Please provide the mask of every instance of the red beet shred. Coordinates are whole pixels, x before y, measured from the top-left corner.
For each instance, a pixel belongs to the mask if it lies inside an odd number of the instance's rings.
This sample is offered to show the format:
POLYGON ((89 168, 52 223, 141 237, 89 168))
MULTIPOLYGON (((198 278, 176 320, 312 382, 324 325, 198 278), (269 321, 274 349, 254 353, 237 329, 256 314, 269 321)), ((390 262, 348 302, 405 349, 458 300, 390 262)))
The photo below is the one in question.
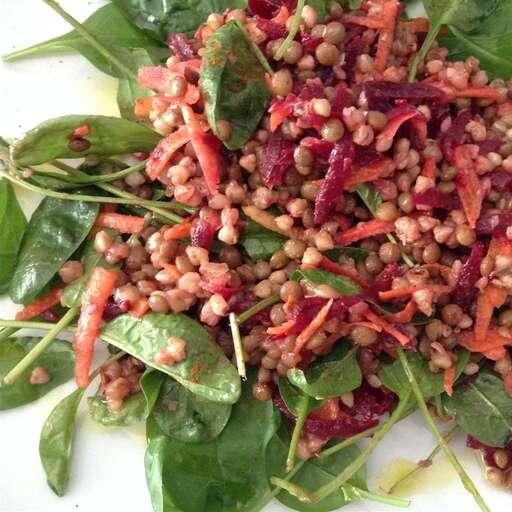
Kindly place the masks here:
POLYGON ((475 285, 481 276, 480 269, 480 265, 485 254, 485 245, 481 242, 476 242, 472 247, 470 255, 462 267, 459 274, 457 284, 452 296, 453 302, 461 307, 466 311, 468 311, 475 299, 477 292, 475 285))
POLYGON ((266 145, 263 160, 261 172, 262 179, 265 185, 269 187, 280 185, 283 181, 287 170, 293 163, 293 156, 294 146, 292 142, 284 138, 280 130, 271 134, 266 145))

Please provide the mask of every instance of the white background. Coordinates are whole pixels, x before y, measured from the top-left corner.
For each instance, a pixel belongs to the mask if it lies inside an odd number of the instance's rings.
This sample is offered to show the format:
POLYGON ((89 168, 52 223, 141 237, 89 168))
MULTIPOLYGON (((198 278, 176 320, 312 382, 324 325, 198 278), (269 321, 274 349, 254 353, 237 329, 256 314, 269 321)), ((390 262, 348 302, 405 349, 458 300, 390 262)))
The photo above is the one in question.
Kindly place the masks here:
MULTIPOLYGON (((71 383, 56 390, 38 402, 15 410, 0 413, 0 512, 99 512, 122 509, 140 512, 151 512, 151 507, 145 486, 143 465, 144 439, 142 429, 110 429, 93 424, 82 409, 79 415, 70 487, 65 498, 58 498, 47 488, 38 455, 38 439, 42 424, 52 407, 74 387, 71 383)), ((0 63, 0 136, 14 138, 44 119, 66 114, 96 114, 119 115, 114 101, 116 80, 98 72, 80 56, 68 55, 41 59, 30 59, 11 64, 0 63)), ((0 0, 0 55, 64 33, 69 27, 40 0, 0 0)), ((436 460, 435 464, 403 491, 401 495, 412 495, 411 512, 432 512, 450 508, 455 511, 471 512, 479 509, 464 490, 442 454, 436 460)), ((415 416, 395 427, 374 454, 369 464, 370 486, 377 486, 377 476, 393 459, 400 457, 415 461, 425 458, 435 444, 419 417, 415 416)), ((454 443, 456 451, 494 512, 510 510, 510 494, 489 488, 481 476, 481 467, 473 452, 463 448, 463 436, 454 443)), ((81 21, 104 2, 98 0, 62 1, 63 6, 81 21)), ((381 505, 358 502, 345 508, 346 512, 398 510, 381 505)), ((16 308, 6 300, 0 298, 0 318, 11 318, 16 308)), ((35 206, 35 199, 21 192, 20 199, 27 212, 35 206)), ((283 511, 279 505, 270 505, 268 512, 283 511)))

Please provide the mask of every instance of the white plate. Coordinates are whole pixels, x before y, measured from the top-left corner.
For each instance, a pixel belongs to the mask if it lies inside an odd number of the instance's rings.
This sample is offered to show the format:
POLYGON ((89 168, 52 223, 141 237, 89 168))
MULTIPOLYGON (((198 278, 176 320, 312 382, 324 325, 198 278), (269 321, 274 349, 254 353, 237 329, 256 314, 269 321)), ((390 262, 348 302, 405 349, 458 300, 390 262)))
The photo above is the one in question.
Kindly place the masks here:
MULTIPOLYGON (((73 388, 71 383, 54 391, 38 402, 15 410, 0 413, 0 512, 95 512, 109 510, 125 510, 141 512, 152 512, 145 485, 143 463, 144 443, 143 430, 109 429, 96 425, 81 411, 77 433, 69 493, 63 498, 58 498, 47 487, 38 456, 38 441, 41 425, 53 406, 73 388)), ((66 114, 96 114, 119 115, 114 101, 116 80, 98 72, 80 56, 70 55, 23 61, 9 65, 0 63, 0 136, 15 137, 45 119, 66 114)), ((69 26, 42 2, 33 0, 2 0, 0 10, 0 55, 66 32, 69 26)), ((470 512, 479 510, 465 491, 442 454, 416 483, 412 492, 411 512, 432 512, 447 509, 470 512)), ((416 461, 426 457, 435 443, 419 416, 398 424, 373 455, 368 465, 370 486, 375 485, 377 474, 395 458, 401 457, 416 461)), ((463 436, 453 446, 494 512, 503 512, 510 509, 510 494, 491 488, 483 481, 481 468, 473 452, 463 448, 463 436)), ((80 20, 106 2, 98 0, 76 2, 62 1, 63 6, 80 20)), ((358 502, 344 508, 346 512, 379 512, 397 509, 367 502, 358 502)), ((5 299, 0 299, 0 318, 11 318, 17 308, 5 299)), ((21 192, 19 196, 26 211, 31 211, 37 202, 34 197, 21 192)), ((272 504, 265 510, 273 512, 285 510, 278 504, 272 504)))

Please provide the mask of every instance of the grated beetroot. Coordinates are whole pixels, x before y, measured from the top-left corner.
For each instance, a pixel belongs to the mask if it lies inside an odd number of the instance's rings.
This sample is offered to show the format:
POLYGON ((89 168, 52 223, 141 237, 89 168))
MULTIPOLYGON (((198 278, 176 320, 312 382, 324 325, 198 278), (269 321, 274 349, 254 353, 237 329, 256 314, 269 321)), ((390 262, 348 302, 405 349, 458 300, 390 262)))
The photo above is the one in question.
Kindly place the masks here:
POLYGON ((186 34, 180 33, 173 33, 168 36, 167 43, 174 55, 180 59, 180 61, 187 61, 196 58, 196 54, 186 34))
POLYGON ((261 17, 259 17, 257 21, 257 27, 267 35, 271 39, 277 39, 285 37, 287 33, 286 27, 275 22, 271 20, 261 17))
POLYGON ((485 254, 485 245, 481 242, 476 242, 472 247, 470 255, 462 267, 459 273, 457 283, 454 291, 452 297, 453 302, 461 307, 468 312, 476 297, 477 293, 476 283, 481 278, 480 265, 485 254))
POLYGON ((344 137, 342 140, 336 143, 329 157, 329 167, 318 192, 315 199, 314 214, 314 222, 317 224, 322 224, 328 220, 329 215, 335 208, 342 194, 343 186, 350 173, 355 156, 355 148, 351 137, 344 137))
POLYGON ((105 306, 103 313, 103 320, 107 321, 107 322, 112 320, 117 317, 125 313, 130 309, 132 305, 129 301, 115 301, 111 296, 105 306))
MULTIPOLYGON (((350 40, 346 43, 345 48, 345 68, 347 73, 347 77, 351 80, 354 78, 355 72, 357 68, 357 59, 360 55, 364 53, 365 47, 366 46, 362 36, 358 34, 350 38, 350 40)), ((361 27, 357 27, 358 32, 361 27)))
POLYGON ((192 230, 191 235, 191 246, 201 247, 208 250, 210 249, 214 239, 215 230, 211 223, 206 219, 200 218, 192 230))
MULTIPOLYGON (((310 53, 314 53, 314 52, 319 45, 324 41, 324 38, 320 37, 315 37, 309 34, 305 33, 304 32, 301 36, 301 43, 306 50, 310 53)), ((284 36, 279 36, 282 37, 284 36)))
MULTIPOLYGON (((470 435, 467 436, 466 446, 475 450, 481 450, 485 462, 487 466, 492 467, 497 467, 494 457, 495 452, 498 448, 486 445, 470 435)), ((512 468, 512 442, 511 442, 503 448, 499 448, 506 451, 509 457, 508 465, 504 468, 499 468, 505 470, 512 468)))
POLYGON ((447 210, 461 209, 461 203, 457 193, 443 193, 436 188, 433 187, 420 193, 415 193, 413 196, 414 205, 420 209, 430 209, 437 208, 447 210))
POLYGON ((267 142, 265 149, 261 171, 262 180, 266 186, 270 187, 280 185, 283 181, 287 170, 294 163, 293 156, 294 146, 292 142, 284 138, 280 130, 271 134, 267 142))
POLYGON ((508 227, 512 225, 512 213, 486 213, 479 218, 476 224, 476 231, 478 235, 494 235, 505 234, 508 227))
POLYGON ((243 291, 243 286, 237 287, 230 287, 209 282, 205 282, 201 282, 201 287, 205 290, 213 294, 217 294, 221 295, 224 299, 229 300, 233 296, 243 291))
POLYGON ((343 109, 352 106, 354 102, 352 95, 348 91, 344 86, 340 84, 337 88, 335 96, 331 103, 331 116, 337 118, 341 120, 343 119, 343 109))
POLYGON ((454 164, 454 153, 455 147, 463 144, 465 137, 465 128, 472 118, 472 114, 468 109, 458 114, 450 126, 441 136, 440 141, 440 146, 444 156, 450 163, 454 164))
POLYGON ((322 82, 318 77, 313 79, 308 79, 305 84, 300 86, 301 88, 299 92, 298 99, 308 101, 316 98, 325 98, 325 94, 324 87, 322 82))
POLYGON ((41 313, 41 318, 46 322, 56 323, 61 317, 61 315, 53 308, 49 308, 41 313))
POLYGON ((479 155, 487 156, 491 152, 499 152, 505 141, 498 139, 490 139, 478 143, 479 149, 479 155))
POLYGON ((425 103, 445 102, 445 94, 439 89, 430 85, 421 83, 398 83, 386 81, 366 81, 363 86, 363 92, 365 95, 370 109, 385 112, 393 108, 395 105, 396 100, 405 100, 413 105, 417 105, 425 103))
POLYGON ((296 0, 249 0, 248 4, 250 11, 254 14, 259 16, 263 18, 269 19, 276 16, 282 6, 286 6, 290 12, 296 7, 296 0))
POLYGON ((494 170, 489 173, 485 174, 485 178, 489 178, 493 189, 495 189, 501 192, 512 189, 512 173, 507 172, 503 170, 494 170))

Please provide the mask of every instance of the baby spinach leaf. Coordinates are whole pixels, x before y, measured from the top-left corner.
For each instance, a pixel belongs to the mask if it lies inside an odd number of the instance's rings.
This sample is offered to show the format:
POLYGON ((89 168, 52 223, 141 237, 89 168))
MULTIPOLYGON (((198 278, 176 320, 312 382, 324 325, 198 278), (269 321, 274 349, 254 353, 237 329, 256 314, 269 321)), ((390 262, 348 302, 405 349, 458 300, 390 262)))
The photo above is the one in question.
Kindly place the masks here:
MULTIPOLYGON (((407 359, 421 390, 425 400, 427 400, 444 392, 443 381, 444 376, 443 372, 435 373, 431 372, 428 365, 428 362, 420 353, 408 351, 404 353, 407 359)), ((394 360, 393 362, 382 364, 378 375, 383 384, 394 392, 400 397, 410 391, 410 385, 407 377, 399 360, 394 360)), ((456 375, 457 379, 462 373, 469 360, 470 354, 467 350, 461 350, 457 352, 456 375)))
POLYGON ((98 205, 91 202, 69 201, 47 197, 42 200, 33 214, 25 231, 17 258, 17 264, 11 281, 9 294, 14 303, 26 303, 43 289, 55 275, 62 265, 76 251, 92 228, 98 212, 98 205))
MULTIPOLYGON (((101 43, 125 63, 128 67, 132 67, 130 61, 121 53, 121 49, 144 48, 156 59, 163 57, 165 49, 141 30, 132 24, 115 5, 110 3, 98 9, 83 23, 83 27, 101 43)), ((110 75, 118 77, 123 77, 118 68, 112 64, 109 60, 74 30, 66 34, 35 45, 25 49, 19 50, 3 57, 3 61, 12 62, 27 57, 33 57, 60 54, 75 51, 81 54, 100 70, 110 75)))
POLYGON ((353 390, 360 386, 362 381, 362 374, 356 358, 357 354, 357 347, 350 350, 349 351, 345 345, 341 345, 328 355, 314 362, 305 370, 301 370, 297 368, 293 368, 288 371, 287 376, 289 381, 308 395, 317 399, 324 399, 338 397, 343 394, 353 390))
POLYGON ((47 120, 25 134, 23 138, 15 143, 12 150, 12 157, 16 164, 23 166, 42 164, 58 158, 76 158, 92 154, 103 156, 119 155, 139 151, 151 151, 160 139, 160 135, 145 126, 125 119, 96 115, 70 115, 47 120), (90 134, 84 137, 90 144, 88 148, 80 152, 72 151, 69 146, 69 137, 76 128, 86 125, 90 128, 90 134))
POLYGON ((173 439, 184 442, 200 442, 213 440, 221 433, 229 419, 232 407, 228 404, 212 402, 194 394, 172 379, 167 378, 164 382, 157 401, 153 409, 152 415, 162 432, 173 439))
POLYGON ((20 338, 11 338, 0 342, 0 410, 4 410, 18 407, 39 399, 58 386, 72 378, 74 369, 74 352, 69 342, 58 340, 54 340, 44 353, 27 370, 23 376, 10 385, 3 384, 3 380, 6 374, 39 342, 41 338, 24 337, 20 338), (29 382, 31 372, 37 366, 45 368, 49 373, 51 378, 48 383, 34 385, 29 382))
POLYGON ((488 445, 502 447, 508 444, 512 438, 512 399, 506 392, 501 378, 487 369, 482 369, 473 381, 457 386, 452 397, 445 397, 443 403, 448 413, 456 416, 456 421, 463 430, 483 443, 488 445))
POLYGON ((364 261, 369 255, 374 254, 373 252, 359 247, 342 247, 329 250, 324 253, 327 257, 334 261, 338 261, 341 257, 352 258, 354 261, 359 262, 364 261))
POLYGON ((243 8, 247 7, 247 0, 112 0, 135 25, 157 40, 166 42, 168 35, 175 32, 181 32, 192 36, 197 28, 202 24, 211 13, 223 13, 226 9, 243 8))
POLYGON ((103 397, 99 396, 94 396, 87 398, 89 414, 93 420, 104 426, 130 426, 139 422, 145 418, 146 402, 145 398, 142 392, 140 392, 130 396, 123 401, 123 405, 121 409, 115 411, 111 410, 103 397))
MULTIPOLYGON (((352 445, 326 458, 313 458, 308 460, 291 480, 291 482, 307 489, 316 489, 328 483, 338 475, 361 453, 357 446, 352 445)), ((286 467, 285 463, 290 439, 286 427, 283 425, 272 439, 267 448, 266 466, 268 477, 277 476, 286 477, 286 467)), ((286 506, 298 511, 311 512, 325 512, 341 508, 350 501, 341 489, 320 501, 312 504, 304 503, 286 492, 281 492, 277 495, 277 499, 286 506)), ((364 465, 347 483, 366 490, 366 471, 364 465)))
POLYGON ((229 123, 232 131, 229 139, 223 141, 226 147, 230 149, 238 149, 248 140, 255 130, 265 110, 270 97, 270 93, 265 79, 264 70, 255 55, 243 31, 235 22, 231 21, 220 28, 208 39, 204 53, 200 83, 204 96, 207 119, 214 133, 220 138, 219 133, 218 122, 222 120, 229 123))
POLYGON ((148 418, 152 411, 160 394, 160 390, 167 376, 167 375, 159 371, 154 370, 151 368, 147 368, 139 382, 140 387, 145 399, 146 403, 144 415, 144 418, 148 418))
POLYGON ((50 487, 58 496, 63 496, 66 492, 69 480, 70 466, 75 425, 76 416, 79 404, 82 398, 84 391, 83 389, 77 389, 57 404, 48 417, 43 426, 40 438, 39 449, 40 458, 50 487))
POLYGON ((4 179, 0 179, 0 295, 6 293, 9 288, 9 285, 16 262, 17 253, 27 224, 24 214, 19 205, 12 187, 10 183, 4 179))
POLYGON ((281 250, 286 239, 284 236, 267 229, 250 219, 247 219, 246 225, 240 238, 240 243, 249 256, 253 260, 269 260, 275 252, 281 250))
POLYGON ((374 217, 377 210, 383 200, 381 195, 373 185, 366 183, 362 183, 357 188, 357 193, 365 205, 374 217))
POLYGON ((330 286, 343 295, 350 296, 358 293, 362 290, 358 285, 348 278, 320 269, 304 269, 298 268, 291 276, 291 280, 299 281, 304 279, 315 285, 326 284, 330 286))
MULTIPOLYGON (((298 416, 305 394, 302 390, 297 387, 293 386, 289 380, 285 378, 279 378, 278 385, 279 393, 289 411, 294 415, 298 416)), ((324 400, 314 400, 309 403, 308 413, 320 407, 324 404, 324 400)))
POLYGON ((139 318, 135 318, 129 315, 121 315, 105 326, 101 334, 101 338, 147 364, 169 375, 192 392, 209 400, 231 404, 236 402, 240 395, 240 379, 235 368, 226 357, 218 345, 214 344, 209 334, 198 323, 184 315, 164 314, 151 313, 139 318), (171 335, 186 340, 186 359, 173 365, 164 365, 155 363, 155 357, 159 351, 167 346, 167 340, 171 335))
POLYGON ((279 426, 280 418, 271 401, 258 401, 252 395, 252 383, 255 379, 253 374, 244 385, 241 398, 233 407, 231 417, 221 434, 211 442, 185 443, 167 437, 159 429, 154 419, 150 417, 147 424, 148 447, 145 460, 146 477, 155 511, 195 512, 221 512, 250 510, 252 505, 269 489, 265 467, 266 447, 279 426))

